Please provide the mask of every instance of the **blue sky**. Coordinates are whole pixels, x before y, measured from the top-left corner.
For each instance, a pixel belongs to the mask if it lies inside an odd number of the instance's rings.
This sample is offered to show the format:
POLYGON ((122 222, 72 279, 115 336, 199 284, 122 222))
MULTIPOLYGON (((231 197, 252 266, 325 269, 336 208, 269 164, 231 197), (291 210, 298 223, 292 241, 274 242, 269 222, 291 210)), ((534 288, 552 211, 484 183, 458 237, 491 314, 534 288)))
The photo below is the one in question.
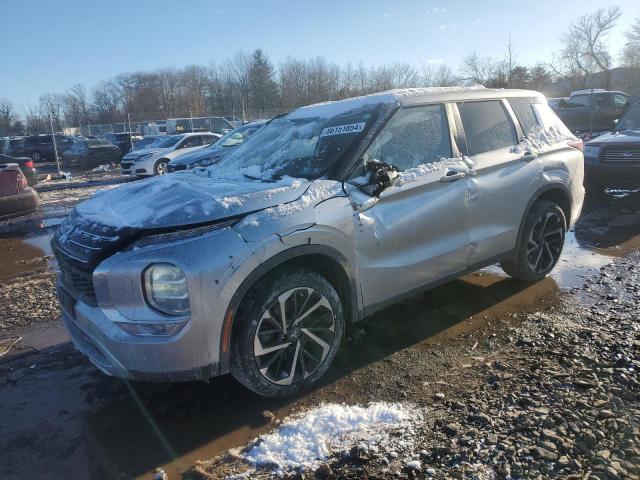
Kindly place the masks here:
MULTIPOLYGON (((358 0, 286 1, 282 0, 225 2, 199 0, 183 1, 114 0, 97 2, 72 0, 62 2, 23 0, 18 1, 0 0, 0 97, 10 100, 20 110, 46 92, 62 92, 73 84, 83 83, 90 89, 99 81, 123 72, 220 61, 237 51, 263 48, 275 64, 289 55, 304 57, 322 56, 342 64, 363 62, 367 66, 398 61, 410 62, 417 66, 425 62, 445 62, 455 69, 463 57, 475 49, 481 54, 502 58, 510 31, 519 62, 526 64, 550 60, 551 52, 558 49, 558 40, 569 23, 581 14, 610 4, 595 0, 482 1, 358 0)), ((640 16, 639 0, 621 0, 613 3, 623 8, 623 19, 610 39, 616 53, 623 44, 622 34, 635 16, 640 16)))

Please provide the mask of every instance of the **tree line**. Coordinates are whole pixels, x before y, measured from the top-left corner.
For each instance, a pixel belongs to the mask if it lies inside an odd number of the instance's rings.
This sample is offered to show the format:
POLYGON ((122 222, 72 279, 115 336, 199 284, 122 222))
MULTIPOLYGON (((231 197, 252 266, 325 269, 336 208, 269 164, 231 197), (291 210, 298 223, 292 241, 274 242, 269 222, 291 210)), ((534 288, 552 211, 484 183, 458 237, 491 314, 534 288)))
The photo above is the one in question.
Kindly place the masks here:
MULTIPOLYGON (((55 131, 90 124, 166 119, 172 117, 215 115, 232 115, 242 118, 268 117, 300 106, 323 101, 336 100, 396 88, 479 84, 496 88, 523 88, 541 90, 556 80, 568 80, 572 89, 587 87, 588 76, 599 71, 609 72, 614 61, 607 39, 623 14, 617 6, 585 14, 569 25, 551 62, 526 66, 519 62, 510 34, 502 59, 484 56, 475 51, 465 57, 457 71, 443 63, 427 63, 417 66, 402 62, 372 67, 350 63, 339 65, 322 57, 306 59, 288 57, 276 67, 263 50, 257 49, 250 53, 239 52, 218 63, 127 73, 100 82, 89 91, 81 84, 71 86, 65 93, 48 93, 40 97, 37 103, 28 106, 20 116, 9 101, 0 100, 0 135, 48 132, 52 123, 55 131)), ((625 45, 619 56, 621 66, 640 67, 640 18, 636 18, 630 31, 625 32, 625 45)))

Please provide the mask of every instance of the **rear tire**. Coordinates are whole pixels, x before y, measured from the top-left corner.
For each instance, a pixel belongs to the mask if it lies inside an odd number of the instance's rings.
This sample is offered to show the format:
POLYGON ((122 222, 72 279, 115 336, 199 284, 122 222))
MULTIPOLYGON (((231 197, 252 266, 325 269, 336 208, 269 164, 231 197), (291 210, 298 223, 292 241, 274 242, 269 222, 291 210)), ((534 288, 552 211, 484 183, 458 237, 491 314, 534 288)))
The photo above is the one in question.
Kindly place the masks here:
POLYGON ((238 310, 233 330, 231 349, 231 373, 245 387, 262 396, 269 397, 279 397, 293 395, 310 387, 326 373, 337 353, 344 333, 344 315, 339 295, 330 283, 318 273, 304 269, 280 270, 266 276, 255 285, 246 296, 238 310))
POLYGON ((545 200, 540 200, 533 205, 527 216, 516 250, 516 258, 500 263, 503 270, 511 277, 528 282, 536 282, 542 280, 553 270, 562 252, 567 228, 565 214, 558 204, 545 200))

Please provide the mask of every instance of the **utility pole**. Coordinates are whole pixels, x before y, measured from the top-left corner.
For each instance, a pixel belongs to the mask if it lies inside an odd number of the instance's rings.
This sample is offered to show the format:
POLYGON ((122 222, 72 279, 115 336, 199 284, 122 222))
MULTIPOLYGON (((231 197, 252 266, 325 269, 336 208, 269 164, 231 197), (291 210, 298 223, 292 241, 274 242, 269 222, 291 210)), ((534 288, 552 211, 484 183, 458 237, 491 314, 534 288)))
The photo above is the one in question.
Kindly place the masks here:
POLYGON ((195 131, 193 129, 193 127, 192 112, 190 109, 189 113, 190 127, 191 132, 195 131))
POLYGON ((130 140, 130 147, 132 151, 133 149, 133 142, 132 138, 131 129, 130 115, 131 114, 127 113, 128 125, 130 140))
POLYGON ((50 115, 50 118, 49 116, 52 139, 54 148, 54 153, 56 161, 58 175, 62 174, 61 173, 59 160, 57 147, 56 143, 55 134, 53 127, 52 119, 50 115))

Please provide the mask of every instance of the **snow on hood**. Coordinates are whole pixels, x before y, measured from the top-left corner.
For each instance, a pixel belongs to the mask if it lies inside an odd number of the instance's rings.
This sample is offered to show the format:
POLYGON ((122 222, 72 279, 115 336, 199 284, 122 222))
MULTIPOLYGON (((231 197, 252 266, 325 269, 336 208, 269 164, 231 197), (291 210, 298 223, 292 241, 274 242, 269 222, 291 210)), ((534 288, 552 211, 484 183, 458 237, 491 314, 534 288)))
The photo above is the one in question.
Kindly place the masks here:
POLYGON ((364 448, 384 448, 390 441, 389 432, 393 430, 403 431, 410 428, 414 419, 418 417, 414 410, 404 405, 379 402, 365 407, 334 404, 326 404, 285 420, 275 432, 261 436, 255 444, 246 450, 243 457, 247 462, 255 466, 271 466, 281 471, 298 469, 312 469, 331 456, 349 448, 359 442, 366 442, 364 448))
POLYGON ((626 143, 637 144, 640 142, 640 130, 623 130, 621 131, 608 132, 595 138, 586 144, 590 146, 598 146, 604 144, 615 143, 628 144, 626 143))
POLYGON ((87 220, 117 228, 160 228, 175 227, 219 220, 229 217, 265 209, 294 201, 302 195, 310 184, 307 180, 285 177, 276 182, 253 181, 240 175, 233 178, 209 178, 207 169, 197 169, 187 172, 181 172, 130 183, 111 190, 97 192, 94 197, 76 206, 77 213, 87 220))

